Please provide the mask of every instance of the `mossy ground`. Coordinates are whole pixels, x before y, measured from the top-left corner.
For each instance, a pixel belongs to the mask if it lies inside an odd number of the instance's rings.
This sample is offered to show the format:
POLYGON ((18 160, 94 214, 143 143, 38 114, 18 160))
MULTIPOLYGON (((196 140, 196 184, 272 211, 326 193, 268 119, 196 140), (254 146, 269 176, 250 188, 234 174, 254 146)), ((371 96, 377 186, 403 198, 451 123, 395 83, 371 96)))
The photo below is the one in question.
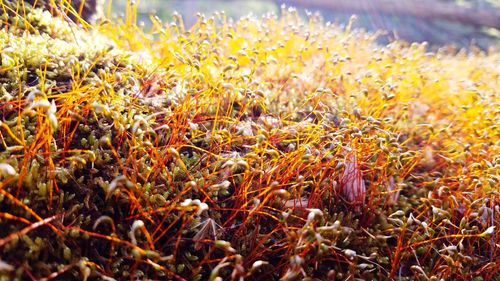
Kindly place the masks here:
POLYGON ((167 24, 152 16, 153 30, 143 31, 135 23, 134 6, 130 6, 123 20, 104 21, 94 26, 78 27, 44 12, 2 1, 0 88, 0 280, 60 279, 91 280, 167 279, 182 280, 361 280, 496 280, 499 276, 498 240, 500 161, 500 52, 457 52, 444 49, 436 53, 427 53, 424 45, 395 42, 383 47, 373 43, 374 36, 360 31, 327 26, 315 15, 304 21, 293 11, 283 12, 283 17, 245 18, 233 22, 221 13, 208 17, 200 16, 196 25, 186 31, 180 18, 167 24))

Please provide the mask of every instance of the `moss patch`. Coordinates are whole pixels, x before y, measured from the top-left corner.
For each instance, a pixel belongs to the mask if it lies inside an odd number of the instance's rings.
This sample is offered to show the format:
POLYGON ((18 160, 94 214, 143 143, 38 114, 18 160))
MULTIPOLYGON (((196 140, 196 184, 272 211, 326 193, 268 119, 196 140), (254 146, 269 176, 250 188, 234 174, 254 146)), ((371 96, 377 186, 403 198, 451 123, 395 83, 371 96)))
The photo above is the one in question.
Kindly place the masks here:
POLYGON ((192 30, 184 30, 180 17, 168 25, 152 17, 153 29, 144 33, 135 24, 133 6, 122 19, 83 29, 44 12, 6 3, 2 7, 0 85, 0 275, 2 280, 38 278, 77 279, 148 279, 213 280, 245 278, 249 280, 275 279, 413 279, 494 280, 498 268, 499 172, 498 93, 500 70, 498 53, 425 53, 425 46, 395 42, 386 46, 375 45, 371 34, 328 26, 315 16, 304 22, 294 11, 258 19, 246 17, 234 22, 223 15, 201 16, 192 30))

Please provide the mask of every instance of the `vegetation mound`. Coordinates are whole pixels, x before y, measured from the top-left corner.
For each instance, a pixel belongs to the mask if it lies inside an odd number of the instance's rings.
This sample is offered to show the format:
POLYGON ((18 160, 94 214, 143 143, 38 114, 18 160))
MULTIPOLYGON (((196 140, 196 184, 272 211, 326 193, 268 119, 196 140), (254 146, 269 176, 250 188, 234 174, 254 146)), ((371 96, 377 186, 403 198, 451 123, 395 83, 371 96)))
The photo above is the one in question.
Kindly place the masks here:
POLYGON ((197 23, 187 31, 179 17, 167 24, 152 16, 153 29, 144 33, 135 23, 134 5, 129 7, 123 19, 91 26, 77 26, 38 9, 2 1, 0 40, 0 280, 167 280, 386 280, 499 280, 499 253, 500 110, 500 54, 493 51, 487 54, 478 51, 426 53, 426 45, 395 42, 383 47, 374 43, 375 36, 347 28, 330 26, 314 15, 303 21, 294 10, 283 11, 281 17, 243 18, 234 22, 221 13, 208 17, 200 15, 197 23))

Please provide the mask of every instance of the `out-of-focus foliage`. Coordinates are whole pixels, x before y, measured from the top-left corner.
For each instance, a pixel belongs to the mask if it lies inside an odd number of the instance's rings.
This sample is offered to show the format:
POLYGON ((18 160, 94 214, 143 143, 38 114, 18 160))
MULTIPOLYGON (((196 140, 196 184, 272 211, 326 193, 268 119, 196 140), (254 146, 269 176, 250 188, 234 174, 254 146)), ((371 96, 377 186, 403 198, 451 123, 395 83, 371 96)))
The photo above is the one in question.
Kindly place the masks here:
POLYGON ((152 29, 145 34, 136 24, 136 5, 128 6, 124 18, 84 29, 40 10, 3 1, 0 12, 0 279, 121 280, 137 279, 186 280, 323 280, 370 279, 429 280, 498 280, 500 148, 499 121, 500 53, 444 49, 430 54, 424 45, 395 42, 383 47, 374 43, 375 36, 360 31, 327 25, 314 15, 305 20, 293 9, 280 11, 281 16, 249 17, 232 22, 222 13, 200 17, 189 30, 177 15, 167 24, 152 16, 152 29))
MULTIPOLYGON (((453 44, 459 47, 469 47, 473 44, 485 49, 491 46, 498 46, 500 42, 500 32, 496 29, 488 27, 479 28, 458 22, 448 21, 437 19, 431 21, 395 14, 388 15, 378 13, 374 7, 373 11, 360 13, 352 11, 334 11, 326 9, 319 11, 326 20, 338 24, 345 24, 354 12, 359 19, 353 25, 357 28, 362 28, 371 32, 384 31, 384 34, 378 37, 378 43, 386 44, 395 39, 401 39, 411 42, 429 42, 431 47, 437 48, 444 45, 453 44)), ((271 12, 279 13, 281 4, 287 1, 256 0, 252 1, 234 0, 230 1, 226 0, 193 0, 187 1, 156 0, 152 1, 139 1, 139 20, 148 23, 148 19, 152 9, 163 20, 170 21, 173 12, 177 12, 183 16, 186 26, 192 26, 197 20, 196 16, 197 12, 209 14, 215 11, 225 11, 228 16, 235 19, 252 13, 259 16, 271 12)), ((500 8, 499 1, 477 0, 436 0, 436 2, 446 2, 455 3, 459 6, 491 11, 500 8)), ((127 1, 114 0, 115 11, 124 11, 127 1)), ((305 19, 305 9, 316 11, 314 7, 296 7, 305 19)), ((352 0, 366 2, 366 6, 373 5, 367 0, 352 0)), ((399 4, 402 0, 393 0, 399 4)), ((418 0, 404 0, 414 2, 418 0)))
POLYGON ((437 1, 448 2, 452 2, 462 6, 471 7, 480 9, 489 8, 499 8, 500 6, 500 1, 498 0, 439 0, 437 1))

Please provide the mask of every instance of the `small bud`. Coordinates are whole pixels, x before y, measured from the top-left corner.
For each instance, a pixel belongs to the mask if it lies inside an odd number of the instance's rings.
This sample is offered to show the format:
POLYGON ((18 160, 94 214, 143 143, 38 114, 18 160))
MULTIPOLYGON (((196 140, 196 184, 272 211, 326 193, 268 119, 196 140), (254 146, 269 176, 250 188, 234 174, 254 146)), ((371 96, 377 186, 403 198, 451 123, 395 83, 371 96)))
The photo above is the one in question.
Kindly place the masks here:
POLYGON ((255 271, 256 270, 264 265, 268 264, 268 262, 260 260, 258 260, 254 262, 251 268, 251 271, 255 271))
POLYGON ((5 177, 6 176, 12 176, 16 175, 16 171, 10 164, 4 163, 0 163, 0 174, 5 177))
POLYGON ((389 216, 390 217, 398 216, 402 216, 404 215, 404 211, 400 210, 397 211, 389 216))
POLYGON ((445 250, 448 254, 452 254, 456 252, 457 252, 457 246, 452 245, 450 246, 445 247, 441 250, 439 251, 441 252, 445 252, 445 250))
POLYGON ((290 193, 287 190, 283 189, 277 189, 279 190, 275 190, 274 193, 275 194, 280 197, 283 198, 288 198, 290 197, 290 193))
POLYGON ((217 247, 225 250, 232 253, 235 253, 236 251, 233 247, 232 249, 230 242, 222 240, 216 240, 215 242, 215 246, 217 247))
POLYGON ((143 228, 145 225, 143 221, 141 220, 136 220, 132 225, 131 229, 129 233, 130 239, 131 237, 131 242, 135 245, 137 245, 137 241, 135 235, 136 230, 139 229, 143 228))
POLYGON ((487 228, 484 232, 480 234, 481 237, 485 237, 493 235, 495 231, 493 230, 495 230, 495 226, 491 226, 487 228))
POLYGON ((337 230, 340 229, 341 223, 340 225, 340 221, 336 220, 333 224, 333 229, 337 230))
POLYGON ((357 253, 354 251, 349 249, 345 249, 347 250, 344 250, 344 254, 350 259, 352 260, 353 259, 357 256, 357 253))
POLYGON ((323 212, 320 210, 315 208, 311 208, 306 210, 310 211, 309 212, 307 220, 307 223, 311 223, 315 218, 316 217, 321 217, 323 216, 323 212))
POLYGON ((0 272, 5 271, 3 272, 8 271, 14 271, 15 269, 15 267, 1 260, 0 261, 0 272))

